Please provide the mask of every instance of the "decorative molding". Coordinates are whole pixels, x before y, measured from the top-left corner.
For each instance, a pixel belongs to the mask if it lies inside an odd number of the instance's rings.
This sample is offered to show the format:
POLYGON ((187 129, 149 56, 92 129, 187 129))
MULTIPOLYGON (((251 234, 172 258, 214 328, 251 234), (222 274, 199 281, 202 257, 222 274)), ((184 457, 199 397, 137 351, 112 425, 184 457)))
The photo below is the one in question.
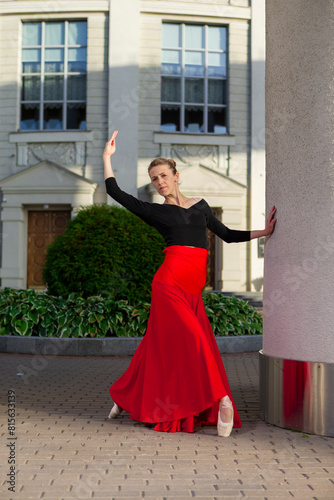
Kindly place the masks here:
POLYGON ((161 144, 177 144, 190 145, 213 146, 235 146, 235 136, 227 135, 222 136, 216 135, 203 135, 199 134, 177 133, 159 132, 155 132, 153 142, 161 144))
POLYGON ((186 16, 184 15, 198 16, 213 17, 231 19, 236 19, 251 20, 251 8, 247 7, 226 5, 222 5, 219 3, 211 3, 207 2, 203 3, 195 2, 191 3, 187 2, 166 0, 155 1, 149 0, 142 0, 140 10, 141 12, 150 13, 169 14, 186 16))
POLYGON ((218 162, 219 170, 225 174, 227 176, 229 176, 229 160, 230 156, 229 155, 229 146, 218 146, 218 162))
POLYGON ((39 162, 47 160, 57 163, 64 166, 71 166, 76 164, 76 160, 77 156, 76 151, 76 143, 68 143, 42 144, 36 143, 38 144, 27 144, 27 165, 32 166, 39 162))
MULTIPOLYGON (((82 194, 89 194, 94 193, 98 184, 96 183, 92 183, 86 187, 80 188, 80 192, 77 187, 57 187, 57 188, 42 186, 34 188, 29 188, 29 196, 31 195, 43 193, 44 194, 48 193, 49 194, 78 194, 79 191, 81 195, 82 194)), ((7 186, 1 189, 8 194, 27 195, 27 188, 23 186, 24 187, 7 187, 7 186)), ((12 209, 12 205, 7 205, 10 206, 12 209)))
POLYGON ((161 156, 164 158, 170 158, 172 156, 171 151, 171 144, 161 144, 160 148, 161 152, 161 156))
POLYGON ((186 166, 195 165, 200 165, 214 169, 227 176, 229 172, 229 146, 205 145, 181 144, 166 144, 160 143, 160 153, 163 158, 172 158, 177 159, 186 166))
MULTIPOLYGON (((228 175, 224 173, 221 169, 215 169, 209 166, 201 164, 202 167, 209 170, 214 172, 227 179, 234 184, 243 188, 247 189, 248 186, 232 178, 228 175)), ((229 196, 232 197, 236 196, 239 197, 239 193, 231 193, 233 192, 229 193, 229 196)))
POLYGON ((86 143, 94 140, 93 131, 78 131, 72 132, 68 131, 56 132, 43 131, 41 132, 20 132, 10 133, 9 142, 17 145, 17 166, 22 167, 31 166, 41 161, 48 160, 64 166, 84 166, 86 161, 86 143))
MULTIPOLYGON (((231 19, 238 19, 251 20, 251 7, 223 5, 218 2, 192 3, 179 1, 161 0, 157 1, 147 0, 140 1, 140 12, 151 13, 198 16, 213 17, 231 19)), ((42 15, 51 14, 60 14, 70 12, 76 13, 95 12, 109 12, 109 0, 78 0, 56 0, 49 2, 39 0, 31 1, 26 0, 24 1, 12 1, 2 2, 1 11, 2 14, 34 14, 38 12, 42 15)))
POLYGON ((9 1, 1 6, 1 14, 11 14, 40 13, 41 15, 45 14, 54 13, 58 14, 64 12, 103 12, 109 10, 109 0, 94 0, 94 2, 90 0, 55 0, 51 2, 44 1, 29 1, 9 1))
POLYGON ((190 165, 199 164, 205 165, 217 168, 219 167, 218 163, 219 159, 218 154, 218 150, 217 146, 205 146, 183 145, 173 144, 170 148, 171 157, 177 158, 186 165, 190 165))
POLYGON ((75 142, 90 142, 94 140, 93 133, 92 131, 52 131, 54 132, 46 131, 38 131, 34 132, 13 132, 9 134, 9 143, 46 143, 75 142))
POLYGON ((84 142, 76 142, 75 145, 75 164, 78 165, 85 165, 86 159, 86 143, 84 142))
POLYGON ((24 166, 28 165, 28 153, 27 144, 18 144, 17 147, 17 165, 20 166, 24 166))

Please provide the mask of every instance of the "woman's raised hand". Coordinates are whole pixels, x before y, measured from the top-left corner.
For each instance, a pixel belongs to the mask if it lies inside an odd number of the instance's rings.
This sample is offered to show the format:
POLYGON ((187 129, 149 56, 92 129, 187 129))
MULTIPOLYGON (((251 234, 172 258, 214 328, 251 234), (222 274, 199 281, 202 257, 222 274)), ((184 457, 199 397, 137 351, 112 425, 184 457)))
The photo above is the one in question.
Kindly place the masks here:
POLYGON ((118 131, 114 131, 111 137, 106 143, 104 151, 102 156, 110 156, 114 154, 116 150, 116 145, 115 140, 118 133, 118 131))
POLYGON ((266 226, 265 230, 267 234, 268 235, 272 234, 273 230, 274 230, 275 224, 277 220, 274 216, 276 212, 277 209, 273 206, 269 214, 266 222, 266 226))

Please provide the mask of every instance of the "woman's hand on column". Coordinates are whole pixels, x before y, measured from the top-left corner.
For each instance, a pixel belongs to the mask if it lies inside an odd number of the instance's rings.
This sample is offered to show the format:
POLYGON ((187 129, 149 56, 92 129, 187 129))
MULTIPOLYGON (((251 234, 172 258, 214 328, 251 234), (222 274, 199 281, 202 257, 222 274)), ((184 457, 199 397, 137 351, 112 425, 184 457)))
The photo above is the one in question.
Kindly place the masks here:
POLYGON ((274 230, 275 224, 277 220, 274 216, 276 212, 277 209, 273 206, 269 213, 268 217, 266 221, 266 226, 264 230, 252 230, 250 233, 250 239, 253 239, 268 236, 272 234, 274 230))
POLYGON ((273 206, 270 211, 266 222, 266 226, 265 229, 266 235, 268 235, 272 234, 274 230, 275 224, 277 220, 274 216, 276 212, 277 209, 273 206))

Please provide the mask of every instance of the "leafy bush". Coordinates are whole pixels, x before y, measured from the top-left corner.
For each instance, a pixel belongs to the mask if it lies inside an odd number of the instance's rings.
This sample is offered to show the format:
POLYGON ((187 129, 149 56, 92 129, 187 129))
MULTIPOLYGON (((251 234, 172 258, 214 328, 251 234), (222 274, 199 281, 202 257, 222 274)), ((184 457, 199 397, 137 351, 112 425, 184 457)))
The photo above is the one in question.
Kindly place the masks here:
POLYGON ((70 221, 64 234, 58 238, 49 246, 43 273, 43 277, 47 285, 47 291, 50 295, 68 297, 72 292, 80 293, 84 297, 99 295, 110 295, 115 300, 127 300, 131 303, 135 303, 141 300, 149 300, 151 293, 151 283, 155 272, 163 260, 164 241, 160 234, 126 209, 105 204, 83 207, 74 219, 70 221))
POLYGON ((244 301, 235 297, 226 297, 221 294, 208 293, 203 296, 206 312, 209 318, 214 335, 218 336, 231 335, 251 335, 262 334, 263 320, 262 315, 256 311, 256 309, 244 301))
MULTIPOLYGON (((45 337, 71 337, 142 336, 146 330, 150 307, 148 302, 141 301, 135 306, 129 304, 125 301, 116 301, 110 296, 93 296, 86 299, 79 294, 73 293, 66 299, 52 296, 32 290, 14 290, 6 287, 0 294, 0 335, 38 336, 45 337)), ((238 299, 212 293, 203 295, 204 303, 215 335, 220 336, 231 335, 262 334, 262 317, 253 307, 238 299)))
POLYGON ((125 301, 116 301, 111 297, 93 296, 85 299, 79 294, 72 293, 67 299, 52 296, 32 290, 16 290, 5 288, 0 295, 0 335, 38 336, 45 337, 94 337, 117 336, 140 336, 145 333, 150 307, 150 303, 142 302, 136 307, 130 305, 125 301))

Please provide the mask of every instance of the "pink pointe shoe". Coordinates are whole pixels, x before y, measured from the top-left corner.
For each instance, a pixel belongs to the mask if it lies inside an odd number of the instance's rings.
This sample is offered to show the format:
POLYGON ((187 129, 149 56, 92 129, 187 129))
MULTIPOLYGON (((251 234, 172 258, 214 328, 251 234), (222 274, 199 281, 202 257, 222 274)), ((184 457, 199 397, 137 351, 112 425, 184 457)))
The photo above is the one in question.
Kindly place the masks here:
POLYGON ((217 428, 218 436, 224 437, 228 437, 231 433, 233 426, 233 419, 234 413, 232 403, 229 397, 227 396, 226 396, 220 400, 219 405, 217 428), (232 410, 232 413, 230 422, 223 422, 223 421, 221 417, 220 410, 223 408, 227 408, 232 410))
POLYGON ((124 410, 115 403, 108 416, 109 419, 117 418, 122 412, 124 410))

